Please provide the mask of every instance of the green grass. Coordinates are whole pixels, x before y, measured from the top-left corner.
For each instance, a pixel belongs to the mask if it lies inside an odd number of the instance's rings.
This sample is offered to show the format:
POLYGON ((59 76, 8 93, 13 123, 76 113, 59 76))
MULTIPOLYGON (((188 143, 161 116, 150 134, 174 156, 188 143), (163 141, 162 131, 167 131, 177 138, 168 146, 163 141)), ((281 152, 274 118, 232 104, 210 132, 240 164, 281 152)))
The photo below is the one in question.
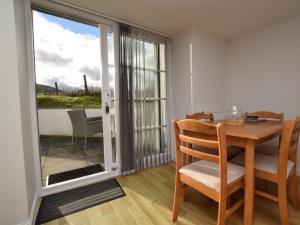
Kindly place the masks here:
POLYGON ((101 106, 101 100, 100 96, 76 96, 72 97, 72 96, 55 95, 37 94, 37 98, 38 108, 100 108, 101 106))

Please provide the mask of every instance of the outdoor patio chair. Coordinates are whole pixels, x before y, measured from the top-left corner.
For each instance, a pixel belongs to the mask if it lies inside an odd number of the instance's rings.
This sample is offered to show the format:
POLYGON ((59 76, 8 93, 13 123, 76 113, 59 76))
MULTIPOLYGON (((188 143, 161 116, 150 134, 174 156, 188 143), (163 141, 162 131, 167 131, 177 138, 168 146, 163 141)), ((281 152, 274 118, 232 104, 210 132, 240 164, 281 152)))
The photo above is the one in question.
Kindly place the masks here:
POLYGON ((72 149, 73 151, 74 141, 74 137, 84 137, 84 151, 86 151, 87 143, 87 137, 91 136, 98 133, 102 133, 103 131, 102 117, 101 116, 95 117, 91 117, 87 118, 86 114, 85 109, 74 109, 67 112, 71 121, 73 130, 72 135, 72 149))

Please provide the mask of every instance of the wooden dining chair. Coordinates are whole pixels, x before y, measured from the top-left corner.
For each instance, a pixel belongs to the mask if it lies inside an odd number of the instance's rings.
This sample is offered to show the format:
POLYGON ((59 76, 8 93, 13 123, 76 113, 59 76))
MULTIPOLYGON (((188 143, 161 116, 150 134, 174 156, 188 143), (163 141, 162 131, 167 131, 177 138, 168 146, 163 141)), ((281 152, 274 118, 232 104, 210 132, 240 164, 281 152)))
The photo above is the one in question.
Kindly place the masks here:
POLYGON ((176 145, 176 169, 175 188, 172 220, 176 222, 179 211, 179 203, 182 192, 183 186, 189 186, 202 193, 208 197, 219 203, 218 216, 218 225, 225 225, 225 220, 241 206, 243 205, 243 199, 239 200, 230 207, 227 203, 227 198, 233 193, 244 187, 244 175, 245 171, 243 167, 227 162, 227 149, 226 138, 223 124, 214 125, 199 121, 190 119, 185 119, 179 121, 173 120, 174 133, 176 145), (190 146, 197 146, 195 145, 218 149, 220 155, 205 153, 195 150, 190 146), (184 155, 189 155, 202 160, 200 160, 186 165, 183 159, 184 155), (218 137, 215 141, 214 137, 218 137))
MULTIPOLYGON (((263 154, 270 155, 274 155, 278 154, 279 145, 280 141, 280 137, 271 140, 265 143, 257 145, 255 149, 256 152, 263 154)), ((245 115, 246 117, 250 116, 254 116, 258 118, 268 120, 275 121, 279 121, 283 122, 284 120, 284 113, 278 113, 266 111, 258 111, 256 112, 246 112, 245 115)))
POLYGON ((250 116, 254 116, 260 118, 268 120, 283 121, 284 119, 284 113, 276 113, 268 111, 257 111, 255 112, 246 112, 245 115, 246 117, 250 116))
POLYGON ((212 121, 210 122, 214 121, 214 117, 212 113, 199 112, 199 113, 190 114, 186 115, 186 119, 204 120, 204 121, 208 120, 206 121, 212 121))
MULTIPOLYGON (((192 119, 207 122, 213 123, 214 121, 214 117, 213 113, 197 112, 199 113, 197 113, 186 115, 186 119, 192 119)), ((227 156, 229 160, 243 151, 239 148, 232 146, 228 146, 227 151, 227 156)), ((197 150, 208 153, 212 154, 217 155, 219 154, 218 149, 214 149, 202 147, 198 147, 197 150)), ((192 162, 192 158, 191 156, 187 156, 187 159, 190 164, 192 162)), ((217 136, 215 136, 215 140, 217 140, 217 136)))
MULTIPOLYGON (((294 121, 290 120, 284 123, 281 139, 279 152, 279 156, 270 156, 258 153, 255 153, 255 177, 264 180, 274 183, 278 184, 278 195, 267 193, 257 189, 255 192, 256 194, 274 201, 278 202, 279 206, 281 223, 283 225, 288 225, 289 223, 288 215, 287 196, 287 185, 291 195, 291 199, 293 207, 300 210, 300 204, 298 191, 297 186, 296 166, 297 156, 297 148, 299 136, 300 128, 300 117, 297 117, 294 121)), ((245 161, 245 155, 246 154, 242 153, 231 160, 231 162, 236 163, 240 165, 244 165, 245 161)))

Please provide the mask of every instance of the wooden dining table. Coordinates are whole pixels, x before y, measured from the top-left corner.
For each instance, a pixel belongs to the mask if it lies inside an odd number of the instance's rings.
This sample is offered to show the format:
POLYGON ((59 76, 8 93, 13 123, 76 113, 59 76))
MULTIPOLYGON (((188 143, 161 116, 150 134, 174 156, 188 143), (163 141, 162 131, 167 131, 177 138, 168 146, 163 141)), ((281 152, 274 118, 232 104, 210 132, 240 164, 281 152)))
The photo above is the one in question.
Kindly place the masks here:
POLYGON ((263 121, 259 122, 247 122, 243 125, 226 125, 225 130, 227 137, 228 145, 236 146, 244 148, 245 154, 245 190, 244 213, 244 224, 249 225, 253 224, 254 204, 255 182, 254 170, 255 150, 255 145, 265 142, 278 136, 280 136, 283 126, 283 122, 275 121, 263 121))

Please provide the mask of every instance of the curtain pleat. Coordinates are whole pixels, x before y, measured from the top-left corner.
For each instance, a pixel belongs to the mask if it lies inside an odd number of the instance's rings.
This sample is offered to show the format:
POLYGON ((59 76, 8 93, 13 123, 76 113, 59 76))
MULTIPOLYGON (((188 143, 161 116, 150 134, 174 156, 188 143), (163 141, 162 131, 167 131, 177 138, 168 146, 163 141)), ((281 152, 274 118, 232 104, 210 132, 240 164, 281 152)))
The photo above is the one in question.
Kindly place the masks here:
POLYGON ((131 68, 126 65, 130 63, 131 53, 131 46, 127 37, 121 34, 120 37, 120 47, 119 45, 120 53, 120 64, 119 66, 121 75, 119 80, 120 96, 120 118, 121 136, 120 140, 121 146, 121 168, 122 172, 126 172, 134 170, 136 168, 135 161, 134 143, 133 130, 134 130, 133 123, 134 118, 133 109, 133 93, 132 91, 133 87, 132 76, 129 74, 132 74, 131 68))

